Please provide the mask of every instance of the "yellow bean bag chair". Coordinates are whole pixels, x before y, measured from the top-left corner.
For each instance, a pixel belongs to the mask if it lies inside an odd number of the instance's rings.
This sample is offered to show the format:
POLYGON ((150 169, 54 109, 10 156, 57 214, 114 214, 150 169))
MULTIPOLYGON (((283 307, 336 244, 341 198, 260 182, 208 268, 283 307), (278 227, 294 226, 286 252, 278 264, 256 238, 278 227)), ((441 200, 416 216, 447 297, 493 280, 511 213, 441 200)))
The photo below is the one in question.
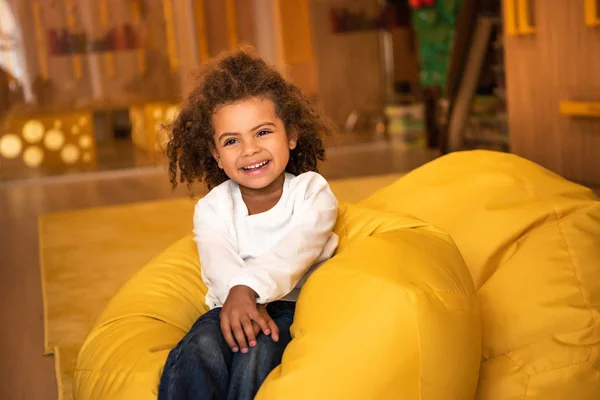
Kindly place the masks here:
POLYGON ((483 356, 476 399, 481 400, 540 399, 551 400, 557 399, 600 400, 600 201, 591 190, 568 181, 530 162, 510 154, 480 151, 451 154, 422 167, 362 202, 366 206, 394 212, 408 213, 435 225, 451 235, 462 254, 471 273, 481 306, 483 342, 483 356))
MULTIPOLYGON (((481 350, 480 318, 478 304, 470 275, 459 252, 447 234, 413 218, 341 204, 336 230, 341 242, 337 254, 312 275, 302 290, 297 306, 292 332, 294 338, 286 350, 281 365, 272 372, 262 386, 256 398, 260 400, 353 399, 472 399, 476 389, 481 350)), ((85 341, 79 355, 74 382, 74 399, 155 399, 161 372, 169 350, 177 344, 198 317, 207 310, 204 301, 206 289, 202 283, 196 246, 191 236, 181 240, 151 262, 129 281, 112 300, 85 341)))
MULTIPOLYGON (((426 165, 360 203, 362 207, 342 206, 337 231, 342 238, 338 254, 310 278, 301 295, 293 328, 294 339, 284 355, 282 365, 271 374, 260 390, 257 399, 565 399, 600 399, 600 201, 590 190, 565 180, 532 163, 512 155, 477 151, 451 154, 426 165), (411 214, 449 233, 463 256, 471 276, 467 273, 450 239, 432 226, 401 215, 411 214), (481 317, 473 300, 472 283, 476 288, 481 317)), ((111 303, 82 347, 75 377, 75 399, 153 399, 166 354, 205 308, 202 303, 205 291, 200 281, 194 243, 187 237, 157 258, 128 283, 111 303)))

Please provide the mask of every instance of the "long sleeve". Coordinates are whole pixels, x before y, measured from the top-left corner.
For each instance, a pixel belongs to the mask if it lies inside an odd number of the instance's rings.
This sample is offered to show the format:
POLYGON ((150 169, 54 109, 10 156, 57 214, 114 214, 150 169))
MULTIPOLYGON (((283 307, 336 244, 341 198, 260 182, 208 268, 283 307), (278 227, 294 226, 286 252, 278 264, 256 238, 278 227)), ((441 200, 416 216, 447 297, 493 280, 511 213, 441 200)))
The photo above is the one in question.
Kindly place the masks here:
POLYGON ((196 206, 194 214, 194 231, 200 257, 202 278, 208 289, 206 300, 207 305, 210 309, 224 304, 230 289, 229 281, 233 277, 243 273, 244 262, 238 253, 236 244, 229 231, 226 221, 219 217, 219 213, 207 202, 200 201, 196 206))
MULTIPOLYGON (((295 202, 291 222, 282 237, 272 249, 257 257, 250 258, 245 261, 245 268, 231 279, 229 286, 244 285, 250 287, 259 295, 258 303, 268 303, 279 299, 291 292, 305 274, 325 250, 332 253, 337 245, 337 236, 332 232, 336 221, 338 204, 325 179, 318 174, 312 173, 305 176, 301 183, 294 190, 299 191, 292 196, 298 196, 295 202)), ((331 254, 326 254, 327 259, 331 254)))

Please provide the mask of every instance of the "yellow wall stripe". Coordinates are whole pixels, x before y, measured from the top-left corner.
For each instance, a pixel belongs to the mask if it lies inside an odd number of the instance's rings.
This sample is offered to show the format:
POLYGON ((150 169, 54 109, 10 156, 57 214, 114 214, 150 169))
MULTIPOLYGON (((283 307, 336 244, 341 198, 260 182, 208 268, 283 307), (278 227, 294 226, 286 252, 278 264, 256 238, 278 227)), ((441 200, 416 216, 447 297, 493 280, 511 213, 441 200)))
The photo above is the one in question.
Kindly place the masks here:
POLYGON ((196 0, 194 9, 195 13, 196 40, 197 42, 198 50, 199 64, 209 59, 208 39, 206 23, 205 8, 205 4, 204 0, 196 0))
POLYGON ((177 46, 175 37, 173 9, 172 5, 171 0, 163 0, 163 12, 165 20, 166 26, 167 49, 168 53, 169 63, 171 70, 173 71, 177 70, 179 66, 179 62, 177 50, 177 46))
MULTIPOLYGON (((74 13, 75 5, 73 0, 69 0, 65 2, 65 9, 67 17, 67 25, 70 30, 70 33, 73 33, 73 28, 75 28, 75 24, 76 22, 74 13)), ((76 54, 72 56, 72 59, 74 74, 77 80, 81 79, 83 73, 82 68, 82 64, 81 55, 76 54)))
MULTIPOLYGON (((106 75, 111 78, 115 76, 115 64, 114 55, 107 51, 104 55, 104 61, 105 65, 106 75)), ((99 4, 100 18, 101 25, 103 28, 108 29, 108 21, 109 23, 108 15, 108 11, 107 0, 100 0, 99 4)))
POLYGON ((235 4, 235 0, 225 0, 226 15, 227 21, 227 26, 228 34, 230 49, 234 50, 237 46, 239 41, 237 32, 236 9, 235 4))
MULTIPOLYGON (((137 61, 138 71, 140 75, 144 75, 146 71, 146 58, 145 49, 141 48, 136 51, 136 55, 137 61)), ((134 24, 139 24, 142 18, 140 4, 136 1, 131 2, 133 20, 134 24)), ((146 44, 142 43, 142 47, 146 44)))
POLYGON ((41 15, 41 11, 39 1, 34 1, 32 7, 33 5, 33 13, 35 32, 36 39, 37 45, 38 61, 40 72, 40 77, 46 81, 49 77, 48 63, 47 52, 47 47, 43 29, 42 24, 41 15))

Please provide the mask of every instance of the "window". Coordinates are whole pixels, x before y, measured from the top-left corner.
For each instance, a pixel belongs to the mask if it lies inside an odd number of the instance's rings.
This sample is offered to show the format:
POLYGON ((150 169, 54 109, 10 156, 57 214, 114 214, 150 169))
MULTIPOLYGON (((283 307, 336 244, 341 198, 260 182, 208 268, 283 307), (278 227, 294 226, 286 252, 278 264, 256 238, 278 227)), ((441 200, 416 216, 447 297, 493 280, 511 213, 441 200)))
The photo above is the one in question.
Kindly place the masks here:
POLYGON ((22 38, 19 25, 15 17, 7 0, 0 0, 0 67, 2 70, 0 73, 5 79, 0 78, 0 83, 5 80, 9 87, 7 88, 12 92, 18 92, 22 91, 26 101, 31 100, 31 89, 29 75, 27 69, 22 38))

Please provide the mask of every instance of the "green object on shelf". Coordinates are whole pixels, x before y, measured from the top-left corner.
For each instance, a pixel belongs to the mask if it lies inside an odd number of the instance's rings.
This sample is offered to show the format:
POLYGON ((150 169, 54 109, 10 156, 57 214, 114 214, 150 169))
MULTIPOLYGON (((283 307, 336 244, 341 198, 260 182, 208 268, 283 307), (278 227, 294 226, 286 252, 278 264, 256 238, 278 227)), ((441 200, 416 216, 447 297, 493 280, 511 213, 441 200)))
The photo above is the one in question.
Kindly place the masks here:
POLYGON ((454 36, 457 18, 461 4, 461 0, 437 0, 435 6, 416 9, 413 9, 412 15, 413 27, 418 39, 420 66, 420 80, 422 85, 428 87, 432 87, 436 86, 444 88, 446 84, 447 73, 454 36))

